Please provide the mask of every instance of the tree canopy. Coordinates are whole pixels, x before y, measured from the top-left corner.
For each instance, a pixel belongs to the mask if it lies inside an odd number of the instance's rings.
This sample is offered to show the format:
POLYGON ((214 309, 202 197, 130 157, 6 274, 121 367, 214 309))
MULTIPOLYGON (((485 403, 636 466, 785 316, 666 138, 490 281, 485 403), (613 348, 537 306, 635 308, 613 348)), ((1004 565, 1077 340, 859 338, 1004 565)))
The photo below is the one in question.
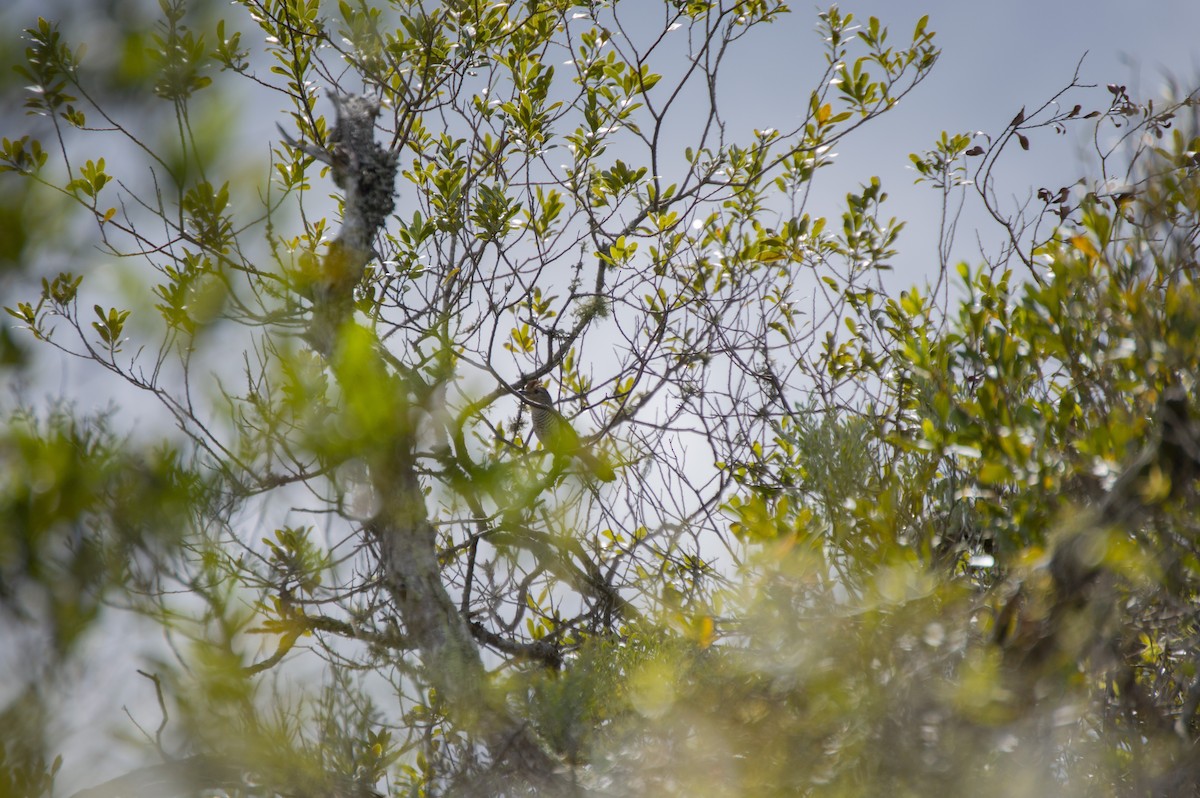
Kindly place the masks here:
POLYGON ((163 0, 96 54, 69 16, 31 20, 16 67, 29 120, 1 131, 6 312, 1 366, 23 387, 7 398, 0 440, 0 618, 10 676, 0 697, 0 795, 847 795, 1192 795, 1200 792, 1197 590, 1200 586, 1197 247, 1200 230, 1200 93, 1174 87, 1172 100, 1144 101, 1113 83, 1100 102, 1077 79, 1052 98, 1032 98, 1002 131, 939 134, 910 164, 947 209, 925 282, 896 292, 888 279, 903 230, 877 177, 847 193, 835 218, 813 209, 835 146, 885 115, 935 69, 939 51, 929 18, 903 34, 834 6, 813 16, 823 66, 782 90, 792 127, 755 130, 730 115, 729 65, 764 26, 797 22, 777 0, 570 2, 236 0, 233 5, 163 0), (1002 200, 1005 162, 1062 134, 1092 142, 1087 171, 1072 185, 1033 186, 1015 209, 1002 200), (976 263, 953 262, 958 213, 967 203, 985 210, 1001 242, 976 263), (108 410, 83 410, 78 386, 39 402, 53 368, 112 390, 108 410), (141 697, 124 712, 94 694, 106 667, 141 697), (105 763, 71 735, 94 709, 105 763))

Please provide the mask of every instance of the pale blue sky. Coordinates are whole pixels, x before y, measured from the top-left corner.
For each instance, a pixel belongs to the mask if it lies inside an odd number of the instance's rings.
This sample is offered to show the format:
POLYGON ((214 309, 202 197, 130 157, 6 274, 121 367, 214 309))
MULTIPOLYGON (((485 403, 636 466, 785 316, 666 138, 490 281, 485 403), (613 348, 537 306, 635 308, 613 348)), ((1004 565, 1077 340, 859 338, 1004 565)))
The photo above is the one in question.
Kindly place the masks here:
MULTIPOLYGON (((907 153, 928 149, 940 132, 997 131, 1022 107, 1040 104, 1069 81, 1079 59, 1087 52, 1081 77, 1099 88, 1074 96, 1085 108, 1102 107, 1109 97, 1102 85, 1115 81, 1144 96, 1159 96, 1163 73, 1172 73, 1186 86, 1200 81, 1200 0, 996 0, 850 0, 839 5, 864 21, 873 14, 892 29, 891 42, 902 47, 919 16, 927 13, 943 54, 932 75, 898 108, 839 146, 837 166, 821 179, 814 211, 835 214, 842 194, 877 174, 891 196, 891 213, 907 222, 898 260, 901 282, 920 282, 934 253, 938 206, 931 190, 913 186, 907 153)), ((813 30, 817 12, 829 4, 796 2, 784 21, 755 30, 753 39, 738 46, 723 98, 727 117, 745 120, 747 128, 787 127, 802 117, 804 96, 820 73, 820 44, 813 30)), ((1021 196, 1040 185, 1070 183, 1084 171, 1078 154, 1082 136, 1075 134, 1055 140, 1047 134, 1034 139, 1031 151, 1005 162, 1008 191, 1021 196)), ((17 0, 0 11, 0 20, 9 30, 31 25, 39 14, 61 17, 70 0, 17 0)), ((958 257, 976 260, 972 231, 983 218, 965 216, 958 257)), ((620 0, 620 15, 634 15, 660 7, 658 0, 620 0)), ((252 38, 255 32, 237 9, 230 7, 230 16, 252 38)), ((138 6, 138 0, 117 0, 116 6, 138 6)), ((263 129, 274 130, 275 119, 263 120, 263 129)))
MULTIPOLYGON (((932 190, 914 185, 907 153, 929 149, 940 132, 1000 131, 1022 107, 1039 105, 1069 83, 1079 59, 1085 55, 1080 82, 1097 84, 1097 88, 1072 95, 1086 109, 1107 107, 1107 83, 1125 84, 1135 96, 1160 98, 1167 73, 1186 86, 1200 85, 1200 0, 999 0, 991 3, 972 0, 851 0, 839 6, 862 20, 875 15, 893 32, 889 40, 902 47, 920 16, 927 14, 943 53, 931 76, 895 110, 838 147, 839 159, 826 184, 834 201, 858 183, 878 174, 890 196, 891 213, 908 222, 900 240, 897 280, 905 284, 930 278, 939 207, 932 190)), ((752 75, 770 75, 797 48, 816 48, 813 26, 818 5, 793 4, 792 19, 759 32, 763 43, 752 48, 745 80, 739 81, 736 96, 749 114, 769 112, 771 92, 780 90, 778 81, 755 80, 752 75)), ((1007 191, 1020 198, 1038 186, 1072 182, 1086 172, 1080 154, 1086 129, 1082 124, 1065 137, 1045 132, 1034 137, 1029 153, 1015 152, 1004 161, 1007 191)), ((974 241, 975 226, 991 231, 979 214, 964 215, 955 256, 975 262, 979 259, 974 241)))

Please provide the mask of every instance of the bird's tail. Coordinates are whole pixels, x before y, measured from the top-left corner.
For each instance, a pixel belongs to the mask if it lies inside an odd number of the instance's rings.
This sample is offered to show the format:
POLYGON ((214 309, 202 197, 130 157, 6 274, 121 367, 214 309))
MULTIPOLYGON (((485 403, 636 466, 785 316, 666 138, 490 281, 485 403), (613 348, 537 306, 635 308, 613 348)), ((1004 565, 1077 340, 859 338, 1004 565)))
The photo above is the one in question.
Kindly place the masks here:
POLYGON ((578 453, 578 458, 595 477, 600 480, 606 482, 610 482, 615 480, 616 476, 613 466, 604 459, 582 448, 578 453))

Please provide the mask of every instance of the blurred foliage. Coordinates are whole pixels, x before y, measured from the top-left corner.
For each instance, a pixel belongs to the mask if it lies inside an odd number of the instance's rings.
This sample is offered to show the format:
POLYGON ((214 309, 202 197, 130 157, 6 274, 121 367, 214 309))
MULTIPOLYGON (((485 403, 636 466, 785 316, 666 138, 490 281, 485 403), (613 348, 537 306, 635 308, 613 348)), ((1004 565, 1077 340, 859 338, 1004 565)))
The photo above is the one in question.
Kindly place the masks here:
POLYGON ((106 642, 108 611, 136 612, 161 628, 165 643, 143 670, 157 697, 134 751, 158 761, 99 786, 92 796, 202 790, 225 795, 330 794, 915 795, 1196 795, 1200 700, 1197 535, 1200 179, 1196 94, 1143 104, 1114 84, 1096 109, 1056 98, 991 135, 941 134, 929 152, 910 156, 919 178, 949 201, 975 193, 1007 238, 1000 252, 978 264, 945 263, 954 230, 945 230, 933 283, 892 294, 883 287, 903 229, 878 178, 846 191, 838 220, 809 215, 808 196, 841 139, 885 113, 933 69, 938 52, 924 18, 906 41, 834 7, 816 16, 825 70, 781 102, 803 119, 793 129, 727 133, 716 86, 726 52, 788 10, 776 1, 651 3, 652 37, 607 3, 341 3, 241 0, 234 5, 102 3, 74 18, 51 4, 27 28, 17 61, 30 118, 0 132, 0 256, 9 324, 0 340, 3 366, 78 360, 155 406, 171 427, 163 443, 136 402, 100 414, 12 399, 0 436, 0 634, 36 653, 0 692, 0 796, 52 794, 56 777, 96 783, 51 737, 58 689, 85 642, 106 642), (403 188, 351 296, 335 296, 354 273, 341 230, 362 218, 357 142, 319 112, 323 88, 350 93, 383 97, 373 134, 399 161, 403 188), (1074 186, 1036 188, 1037 202, 1010 214, 995 204, 1005 154, 1067 129, 1092 132, 1096 173, 1074 186), (558 408, 619 470, 608 487, 533 449, 515 387, 533 376, 556 384, 558 408), (240 167, 239 93, 284 106, 284 134, 254 177, 240 167), (312 320, 342 297, 347 311, 324 348, 312 320), (666 120, 680 96, 693 103, 685 144, 666 120), (79 46, 100 8, 112 13, 88 48, 79 46))
POLYGON ((77 417, 69 406, 60 406, 42 420, 27 411, 10 416, 0 441, 4 479, 0 505, 5 521, 0 548, 0 605, 10 617, 35 621, 49 634, 54 649, 65 653, 98 613, 107 591, 114 587, 137 590, 161 553, 175 547, 183 537, 186 520, 204 500, 203 483, 181 465, 178 454, 168 447, 141 453, 112 435, 108 416, 77 417))

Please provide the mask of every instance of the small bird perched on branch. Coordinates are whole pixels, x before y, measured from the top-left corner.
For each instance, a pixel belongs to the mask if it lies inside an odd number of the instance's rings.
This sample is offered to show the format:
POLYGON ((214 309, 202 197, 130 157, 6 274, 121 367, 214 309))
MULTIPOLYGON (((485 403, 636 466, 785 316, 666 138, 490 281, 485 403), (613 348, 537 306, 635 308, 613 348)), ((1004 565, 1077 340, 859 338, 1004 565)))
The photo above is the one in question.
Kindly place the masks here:
POLYGON ((548 452, 557 457, 575 457, 598 479, 608 482, 615 480, 615 472, 612 466, 591 452, 565 417, 553 407, 554 402, 548 390, 537 380, 530 380, 521 388, 521 395, 530 405, 533 431, 548 452))

